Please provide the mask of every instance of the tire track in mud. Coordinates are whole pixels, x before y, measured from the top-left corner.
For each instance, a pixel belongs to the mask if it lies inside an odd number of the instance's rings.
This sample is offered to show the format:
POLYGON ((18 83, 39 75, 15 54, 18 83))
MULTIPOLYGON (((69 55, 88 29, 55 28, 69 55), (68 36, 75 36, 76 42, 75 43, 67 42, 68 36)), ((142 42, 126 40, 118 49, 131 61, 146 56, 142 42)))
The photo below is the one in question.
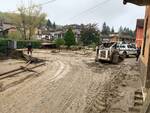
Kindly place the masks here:
POLYGON ((56 81, 62 78, 65 74, 69 72, 70 68, 69 65, 65 65, 63 62, 59 61, 56 62, 58 67, 60 67, 58 69, 53 76, 49 78, 49 81, 54 82, 52 81, 56 81))
MULTIPOLYGON (((116 70, 112 70, 111 75, 113 76, 108 80, 107 80, 105 84, 100 84, 99 87, 101 89, 96 89, 99 91, 94 95, 96 96, 91 97, 87 97, 87 105, 84 110, 84 113, 111 113, 109 112, 113 109, 111 109, 111 106, 115 103, 121 98, 120 93, 118 89, 118 87, 122 82, 125 78, 127 76, 128 76, 126 72, 127 72, 133 67, 128 66, 124 64, 122 64, 118 67, 117 65, 111 68, 116 70)), ((105 69, 104 69, 105 71, 107 70, 105 69)))
POLYGON ((51 101, 51 98, 57 98, 55 99, 56 101, 56 102, 58 105, 53 106, 51 110, 53 113, 57 112, 58 113, 64 113, 65 111, 74 100, 76 98, 77 94, 76 83, 77 83, 79 79, 78 76, 75 76, 79 74, 81 69, 79 68, 81 67, 75 66, 70 66, 72 67, 71 69, 67 74, 65 80, 61 81, 60 85, 61 83, 61 85, 56 88, 53 94, 53 96, 52 94, 49 101, 51 101), (68 83, 65 82, 68 81, 68 83), (57 94, 55 93, 56 91, 57 93, 57 94), (76 71, 77 70, 79 71, 76 71), (57 109, 58 108, 60 109, 57 109))
MULTIPOLYGON (((92 112, 89 110, 96 108, 97 111, 96 105, 100 105, 107 107, 107 100, 105 96, 107 94, 106 91, 117 92, 109 85, 105 84, 101 84, 97 87, 99 87, 103 89, 94 89, 102 92, 96 92, 93 97, 92 100, 91 97, 87 97, 88 93, 88 89, 93 81, 94 83, 96 78, 103 76, 99 76, 98 77, 99 73, 95 74, 90 67, 88 67, 81 61, 85 58, 76 57, 76 58, 72 55, 73 56, 65 55, 67 56, 55 55, 51 55, 47 56, 47 63, 45 72, 35 79, 31 81, 27 82, 24 82, 19 89, 14 92, 13 95, 9 92, 10 95, 8 97, 8 92, 4 97, 0 98, 0 108, 2 112, 7 113, 61 113, 98 113, 101 111, 92 112), (89 103, 87 105, 88 98, 90 98, 91 99, 89 103), (103 85, 108 87, 103 88, 100 86, 103 85)), ((96 86, 92 85, 90 89, 96 86)), ((100 78, 104 81, 106 79, 102 78, 100 78)), ((99 83, 99 79, 95 81, 99 83)), ((115 95, 108 93, 113 96, 115 95)), ((99 106, 98 107, 99 110, 99 106)))
MULTIPOLYGON (((12 91, 10 96, 9 98, 13 96, 18 95, 24 92, 25 93, 23 94, 30 93, 27 95, 31 95, 34 91, 34 94, 38 94, 35 96, 39 97, 37 96, 45 92, 47 89, 43 87, 49 85, 51 82, 56 81, 62 78, 65 74, 65 72, 66 74, 68 69, 69 71, 69 67, 68 65, 66 66, 63 62, 59 61, 57 61, 51 64, 54 66, 48 66, 50 65, 48 64, 46 72, 48 69, 49 71, 49 67, 51 67, 52 70, 50 72, 46 73, 48 75, 44 75, 46 74, 44 73, 38 77, 36 78, 38 79, 33 79, 33 80, 29 82, 25 82, 23 87, 20 90, 20 88, 13 93, 13 94, 12 96, 12 91), (29 88, 30 88, 34 89, 29 91, 30 92, 25 92, 24 91, 29 88), (52 76, 48 77, 50 73, 50 75, 52 76), (19 94, 16 93, 19 92, 19 94)), ((31 97, 29 96, 23 103, 22 101, 22 106, 26 106, 24 105, 29 104, 30 106, 30 100, 32 100, 36 103, 38 103, 39 99, 35 97, 31 97)), ((16 100, 14 103, 14 106, 18 106, 17 103, 20 103, 20 100, 16 100)), ((14 86, 15 84, 20 83, 21 83, 26 79, 23 79, 17 82, 15 82, 14 81, 14 86)), ((23 109, 25 108, 20 106, 21 109, 23 109)), ((8 84, 10 85, 7 86, 8 89, 8 86, 12 85, 13 85, 13 84, 8 84)), ((25 77, 27 80, 28 78, 27 76, 27 78, 25 77)), ((22 98, 24 97, 19 97, 22 98)), ((10 112, 12 111, 7 111, 10 112)), ((11 86, 12 88, 13 86, 11 86)), ((33 106, 32 104, 31 106, 33 106)), ((30 79, 30 76, 29 77, 30 79)), ((9 109, 9 106, 8 107, 9 109)), ((11 107, 10 108, 11 110, 11 107)))
MULTIPOLYGON (((44 102, 42 106, 47 106, 46 108, 50 108, 44 113, 48 113, 50 110, 53 113, 71 113, 67 110, 70 109, 72 109, 73 103, 82 105, 81 103, 86 101, 83 99, 85 99, 83 95, 85 95, 86 92, 85 89, 89 84, 90 80, 90 76, 92 76, 92 74, 89 75, 89 72, 88 73, 86 68, 85 70, 85 67, 80 65, 79 62, 71 62, 67 60, 63 61, 60 59, 63 62, 66 64, 69 64, 70 68, 69 72, 65 75, 65 77, 60 80, 62 81, 58 81, 57 84, 53 90, 51 90, 51 95, 43 100, 47 100, 45 104, 44 102), (81 98, 82 96, 83 101, 79 101, 81 98), (50 105, 52 106, 48 106, 51 102, 52 103, 54 103, 50 105), (79 103, 75 103, 77 100, 79 103)), ((41 105, 36 105, 35 108, 39 108, 40 106, 41 105)), ((38 110, 34 112, 36 112, 40 111, 41 112, 43 111, 38 110)), ((78 107, 78 109, 81 113, 81 109, 80 107, 80 111, 78 107)), ((83 110, 83 105, 82 107, 83 110)), ((91 70, 87 70, 89 71, 91 70)))

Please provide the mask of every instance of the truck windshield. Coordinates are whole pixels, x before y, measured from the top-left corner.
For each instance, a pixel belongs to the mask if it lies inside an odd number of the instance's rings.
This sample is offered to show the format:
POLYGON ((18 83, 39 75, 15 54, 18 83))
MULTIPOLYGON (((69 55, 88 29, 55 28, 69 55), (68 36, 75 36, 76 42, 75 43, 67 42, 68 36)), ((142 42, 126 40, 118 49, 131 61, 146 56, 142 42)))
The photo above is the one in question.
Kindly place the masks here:
POLYGON ((115 43, 104 43, 103 42, 102 47, 109 48, 115 43))

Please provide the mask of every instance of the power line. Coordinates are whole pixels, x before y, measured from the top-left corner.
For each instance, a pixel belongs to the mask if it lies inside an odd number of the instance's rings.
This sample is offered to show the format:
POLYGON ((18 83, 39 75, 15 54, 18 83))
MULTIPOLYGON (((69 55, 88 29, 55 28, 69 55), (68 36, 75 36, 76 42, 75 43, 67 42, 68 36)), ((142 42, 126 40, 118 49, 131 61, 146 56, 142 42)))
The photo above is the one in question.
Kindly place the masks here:
POLYGON ((67 20, 71 20, 80 16, 85 13, 89 12, 89 11, 94 9, 112 0, 106 0, 104 1, 99 3, 90 8, 87 9, 78 14, 74 16, 67 20))
POLYGON ((44 2, 39 4, 39 6, 43 6, 48 4, 51 3, 55 2, 57 0, 50 0, 46 2, 44 2))
MULTIPOLYGON (((54 2, 58 0, 50 0, 42 3, 40 3, 35 6, 41 6, 42 7, 43 6, 54 2)), ((30 7, 26 7, 28 8, 24 8, 26 9, 30 9, 30 7)), ((17 12, 17 10, 11 12, 13 12, 13 13, 17 12)))

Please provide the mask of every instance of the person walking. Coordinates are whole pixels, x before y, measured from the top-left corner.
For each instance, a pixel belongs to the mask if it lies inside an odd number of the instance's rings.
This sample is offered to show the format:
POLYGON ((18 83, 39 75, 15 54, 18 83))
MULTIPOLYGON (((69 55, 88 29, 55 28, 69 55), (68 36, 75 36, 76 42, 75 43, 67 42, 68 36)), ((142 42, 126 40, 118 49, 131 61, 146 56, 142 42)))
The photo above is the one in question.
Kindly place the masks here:
POLYGON ((28 51, 27 49, 28 52, 28 55, 32 55, 32 44, 30 42, 27 47, 28 51))
POLYGON ((140 60, 139 59, 139 57, 141 53, 141 47, 137 48, 137 50, 136 61, 140 60))

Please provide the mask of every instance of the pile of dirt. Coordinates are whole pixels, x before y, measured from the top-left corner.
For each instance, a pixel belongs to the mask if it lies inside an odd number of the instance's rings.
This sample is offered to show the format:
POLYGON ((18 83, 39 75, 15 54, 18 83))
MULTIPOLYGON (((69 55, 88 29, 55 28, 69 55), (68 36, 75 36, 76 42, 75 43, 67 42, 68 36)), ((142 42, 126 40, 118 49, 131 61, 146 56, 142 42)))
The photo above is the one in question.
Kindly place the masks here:
POLYGON ((61 51, 59 50, 52 50, 51 53, 59 53, 61 51))
POLYGON ((9 54, 9 57, 16 59, 23 59, 24 58, 23 53, 23 51, 16 50, 12 50, 9 54))
POLYGON ((9 58, 14 59, 24 59, 23 52, 24 51, 14 50, 10 50, 8 53, 4 54, 5 53, 0 53, 0 60, 5 60, 9 58))

